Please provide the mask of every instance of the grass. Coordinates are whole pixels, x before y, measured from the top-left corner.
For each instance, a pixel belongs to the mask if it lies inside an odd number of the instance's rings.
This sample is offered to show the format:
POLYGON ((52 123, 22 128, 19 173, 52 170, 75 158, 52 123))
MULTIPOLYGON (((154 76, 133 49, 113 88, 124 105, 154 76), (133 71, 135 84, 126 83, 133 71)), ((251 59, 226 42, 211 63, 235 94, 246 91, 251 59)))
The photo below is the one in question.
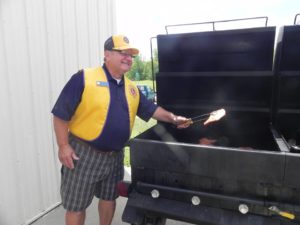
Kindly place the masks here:
MULTIPOLYGON (((156 120, 152 119, 151 119, 147 122, 144 121, 137 117, 136 118, 135 122, 131 136, 131 138, 137 137, 136 136, 150 128, 156 124, 156 120)), ((129 147, 125 147, 124 161, 124 165, 126 166, 130 166, 130 149, 129 147)))
POLYGON ((151 80, 142 80, 140 81, 134 81, 135 84, 143 85, 147 85, 151 87, 153 89, 154 89, 153 85, 153 81, 151 80))
MULTIPOLYGON (((131 137, 129 138, 133 138, 150 128, 156 124, 156 120, 152 119, 151 119, 147 122, 144 121, 137 117, 136 117, 134 126, 132 132, 131 137)), ((125 147, 124 164, 126 166, 130 166, 130 149, 129 147, 125 147)), ((139 84, 148 85, 153 88, 153 84, 152 80, 146 80, 142 81, 135 81, 136 84, 139 84)))

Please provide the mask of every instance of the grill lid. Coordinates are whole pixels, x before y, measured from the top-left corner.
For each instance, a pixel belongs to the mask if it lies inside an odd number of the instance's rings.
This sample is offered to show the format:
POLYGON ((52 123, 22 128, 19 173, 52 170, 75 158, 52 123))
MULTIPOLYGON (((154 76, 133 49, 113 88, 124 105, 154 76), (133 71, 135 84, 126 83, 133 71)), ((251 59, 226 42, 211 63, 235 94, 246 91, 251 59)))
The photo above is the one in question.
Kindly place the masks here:
POLYGON ((269 112, 272 91, 273 69, 272 71, 275 31, 275 27, 257 28, 220 31, 164 35, 157 35, 158 50, 159 72, 156 77, 157 83, 157 94, 159 104, 169 108, 182 108, 186 107, 207 108, 237 108, 241 110, 269 112))

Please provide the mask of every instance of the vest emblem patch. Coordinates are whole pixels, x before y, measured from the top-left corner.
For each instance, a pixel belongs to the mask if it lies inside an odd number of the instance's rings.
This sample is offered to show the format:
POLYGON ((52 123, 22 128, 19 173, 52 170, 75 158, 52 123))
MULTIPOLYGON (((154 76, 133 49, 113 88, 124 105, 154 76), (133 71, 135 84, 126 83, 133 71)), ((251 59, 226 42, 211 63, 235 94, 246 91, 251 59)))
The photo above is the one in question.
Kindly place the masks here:
POLYGON ((137 93, 134 87, 135 86, 129 85, 130 94, 135 98, 137 95, 137 93))

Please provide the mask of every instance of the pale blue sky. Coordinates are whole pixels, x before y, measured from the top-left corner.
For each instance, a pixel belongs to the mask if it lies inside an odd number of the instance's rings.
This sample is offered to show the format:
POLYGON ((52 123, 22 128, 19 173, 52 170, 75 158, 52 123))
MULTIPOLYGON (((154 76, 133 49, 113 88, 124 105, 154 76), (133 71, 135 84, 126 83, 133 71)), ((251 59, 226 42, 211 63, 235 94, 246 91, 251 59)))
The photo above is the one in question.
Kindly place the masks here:
POLYGON ((150 38, 160 34, 166 34, 165 25, 192 23, 196 23, 210 21, 224 20, 253 17, 266 16, 269 18, 268 26, 273 26, 292 25, 295 15, 300 12, 300 0, 213 0, 150 0, 116 0, 117 6, 117 32, 128 36, 130 42, 139 48, 142 56, 150 57, 150 38))

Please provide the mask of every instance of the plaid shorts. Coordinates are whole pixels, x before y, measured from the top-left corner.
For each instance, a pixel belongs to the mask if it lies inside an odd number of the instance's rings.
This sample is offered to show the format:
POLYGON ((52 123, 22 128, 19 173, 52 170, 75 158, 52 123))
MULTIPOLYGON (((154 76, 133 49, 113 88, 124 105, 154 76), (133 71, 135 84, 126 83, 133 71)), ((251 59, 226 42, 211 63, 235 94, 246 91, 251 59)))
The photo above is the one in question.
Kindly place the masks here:
POLYGON ((115 200, 118 196, 117 187, 117 183, 123 179, 124 173, 123 159, 124 155, 123 151, 115 152, 112 154, 106 153, 102 153, 83 143, 70 135, 69 142, 79 159, 80 160, 74 160, 74 164, 75 168, 72 170, 64 166, 62 167, 61 182, 61 195, 63 207, 69 211, 83 211, 90 205, 94 196, 101 199, 111 201, 115 200))

